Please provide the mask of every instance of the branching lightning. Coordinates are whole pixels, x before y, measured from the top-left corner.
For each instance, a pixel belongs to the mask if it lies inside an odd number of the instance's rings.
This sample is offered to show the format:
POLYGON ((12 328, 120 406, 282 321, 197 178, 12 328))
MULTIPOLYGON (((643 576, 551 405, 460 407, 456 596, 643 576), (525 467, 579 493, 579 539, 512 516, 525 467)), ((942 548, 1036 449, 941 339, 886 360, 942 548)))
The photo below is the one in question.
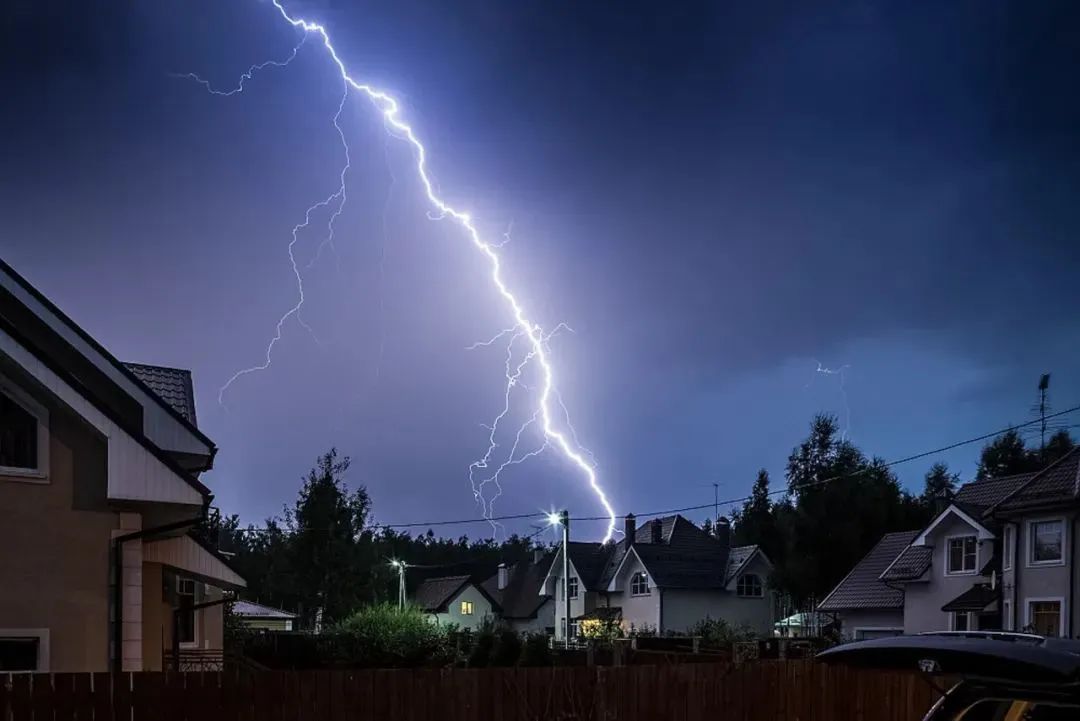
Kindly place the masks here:
POLYGON ((501 492, 499 473, 550 448, 556 449, 583 475, 609 518, 603 540, 611 539, 615 526, 615 512, 599 481, 594 463, 585 457, 587 453, 576 441, 576 435, 566 416, 566 408, 558 394, 548 344, 552 334, 566 327, 561 325, 547 333, 529 318, 523 305, 504 281, 498 248, 509 239, 509 229, 502 242, 494 243, 485 240, 469 214, 452 206, 439 195, 428 169, 427 150, 411 126, 401 116, 399 103, 393 96, 351 76, 323 25, 290 14, 279 0, 271 1, 283 20, 304 34, 288 59, 253 65, 242 77, 234 91, 218 91, 196 74, 185 76, 205 86, 208 91, 217 95, 233 95, 243 91, 244 83, 260 70, 270 67, 285 67, 295 58, 304 40, 310 36, 320 40, 344 83, 344 94, 333 121, 345 151, 346 163, 340 175, 340 186, 334 193, 309 207, 302 222, 294 227, 288 248, 290 261, 297 285, 297 303, 279 319, 262 364, 237 371, 219 391, 219 402, 223 402, 225 391, 241 377, 270 367, 274 347, 281 338, 283 326, 292 316, 314 336, 300 314, 304 301, 303 276, 296 262, 295 249, 300 233, 312 223, 312 214, 330 206, 332 211, 327 223, 327 234, 319 248, 334 248, 334 224, 345 204, 345 180, 350 164, 348 142, 338 122, 350 91, 356 91, 366 97, 380 113, 387 130, 410 146, 414 154, 416 172, 431 208, 427 216, 433 219, 451 219, 461 228, 472 245, 487 261, 492 283, 513 319, 513 327, 474 347, 489 346, 509 336, 506 366, 506 390, 504 407, 490 427, 488 452, 470 466, 470 478, 475 496, 489 518, 491 505, 501 492), (516 432, 510 453, 498 464, 493 457, 498 445, 496 438, 499 423, 508 415, 511 397, 516 388, 528 389, 522 382, 522 374, 533 363, 538 370, 539 384, 534 412, 516 432), (518 450, 523 434, 534 425, 539 425, 542 435, 542 445, 519 455, 518 450), (524 340, 523 355, 514 363, 514 344, 524 340), (493 483, 497 491, 492 498, 485 499, 483 487, 493 483), (563 423, 557 422, 552 403, 559 405, 563 423), (493 467, 492 473, 478 479, 478 472, 493 467))
POLYGON ((845 417, 844 426, 841 432, 841 439, 846 440, 850 431, 851 421, 851 413, 849 401, 846 388, 846 372, 850 367, 849 363, 836 368, 830 368, 825 366, 819 361, 814 360, 817 364, 816 373, 831 376, 836 376, 839 381, 839 388, 842 397, 845 417))

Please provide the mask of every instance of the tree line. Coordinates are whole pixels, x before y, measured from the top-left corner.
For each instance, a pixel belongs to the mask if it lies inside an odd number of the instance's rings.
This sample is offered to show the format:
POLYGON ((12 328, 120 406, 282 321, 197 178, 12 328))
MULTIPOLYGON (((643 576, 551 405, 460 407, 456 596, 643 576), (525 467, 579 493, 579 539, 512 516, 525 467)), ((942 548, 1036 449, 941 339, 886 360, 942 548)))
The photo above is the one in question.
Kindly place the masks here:
MULTIPOLYGON (((261 525, 241 526, 239 517, 212 510, 199 532, 205 542, 219 549, 248 583, 245 598, 300 613, 303 626, 311 627, 319 609, 325 624, 344 619, 362 606, 397 600, 397 571, 388 564, 393 559, 408 560, 410 587, 425 576, 450 575, 484 569, 493 574, 499 562, 513 563, 529 557, 534 541, 515 535, 504 540, 437 537, 432 530, 415 535, 379 526, 372 521, 372 503, 364 486, 350 490, 343 479, 350 462, 331 448, 303 478, 295 503, 261 525)), ((767 470, 759 471, 748 500, 732 511, 733 544, 759 544, 775 565, 771 585, 800 607, 822 599, 886 532, 922 528, 956 491, 961 479, 944 464, 938 462, 926 473, 922 494, 909 493, 882 459, 868 456, 839 433, 835 417, 822 414, 812 420, 807 438, 793 449, 787 461, 784 486, 773 490, 767 470)), ((1028 448, 1019 433, 1011 430, 988 443, 981 452, 976 480, 1038 470, 1068 452, 1075 444, 1067 431, 1058 431, 1042 448, 1028 448)))

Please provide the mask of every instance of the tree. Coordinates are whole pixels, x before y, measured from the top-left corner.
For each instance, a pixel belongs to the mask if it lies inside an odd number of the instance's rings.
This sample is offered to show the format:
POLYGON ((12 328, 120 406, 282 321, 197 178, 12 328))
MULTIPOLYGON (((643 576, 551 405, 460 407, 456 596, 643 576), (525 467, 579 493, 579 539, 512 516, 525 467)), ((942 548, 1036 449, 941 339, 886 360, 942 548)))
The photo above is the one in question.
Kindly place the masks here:
POLYGON ((950 472, 947 464, 942 462, 935 462, 924 476, 924 489, 920 500, 931 509, 935 501, 939 499, 948 500, 952 499, 959 483, 959 474, 950 472))
POLYGON ((1033 457, 1026 447, 1019 433, 1013 428, 994 439, 983 448, 977 470, 976 479, 981 480, 1012 475, 1037 470, 1041 464, 1038 459, 1033 457))
POLYGON ((290 545, 295 574, 297 600, 302 604, 306 622, 312 622, 316 609, 322 608, 325 622, 344 618, 360 605, 372 559, 365 557, 365 551, 370 551, 370 538, 365 536, 365 524, 371 503, 365 488, 361 487, 350 493, 342 478, 351 464, 348 457, 338 458, 335 448, 320 457, 304 480, 294 507, 286 510, 286 525, 292 537, 290 545))
POLYGON ((769 494, 770 477, 766 469, 760 469, 753 485, 749 499, 745 501, 741 509, 733 513, 734 545, 760 545, 770 559, 774 556, 779 545, 776 533, 776 528, 772 505, 769 494))
POLYGON ((1046 466, 1058 460, 1071 451, 1076 446, 1075 442, 1067 430, 1062 429, 1053 434, 1039 454, 1042 466, 1046 466))

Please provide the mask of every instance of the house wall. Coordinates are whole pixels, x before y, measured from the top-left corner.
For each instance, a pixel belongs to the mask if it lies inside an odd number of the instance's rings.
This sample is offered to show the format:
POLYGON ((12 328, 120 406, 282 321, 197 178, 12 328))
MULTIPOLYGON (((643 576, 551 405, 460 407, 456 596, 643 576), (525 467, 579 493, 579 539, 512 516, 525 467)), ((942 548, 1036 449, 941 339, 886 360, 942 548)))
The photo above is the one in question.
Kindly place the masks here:
POLYGON ((650 591, 648 595, 634 596, 631 592, 631 580, 634 574, 647 571, 637 558, 631 554, 614 580, 616 591, 608 593, 608 605, 622 608, 622 621, 624 629, 629 631, 632 626, 637 629, 645 628, 661 631, 664 624, 660 614, 660 590, 654 587, 650 576, 650 591))
POLYGON ((927 539, 927 544, 932 546, 933 550, 928 582, 908 583, 905 588, 904 629, 907 634, 950 630, 949 614, 941 610, 943 606, 977 583, 985 581, 978 573, 993 555, 993 541, 979 542, 975 573, 968 575, 946 576, 947 537, 975 533, 971 526, 954 514, 942 522, 927 539))
MULTIPOLYGON (((576 618, 594 609, 598 606, 606 606, 610 604, 596 591, 586 591, 575 568, 570 562, 570 576, 579 578, 579 588, 578 597, 570 600, 570 619, 576 618)), ((562 577, 562 565, 561 556, 556 558, 552 571, 552 577, 554 581, 552 591, 555 603, 554 608, 556 635, 556 639, 563 639, 563 620, 565 616, 565 605, 563 600, 562 577)))
POLYGON ((1019 519, 1013 525, 1015 532, 1015 555, 1011 570, 1003 573, 1002 584, 1003 599, 1010 599, 1014 630, 1023 630, 1028 624, 1028 603, 1031 598, 1062 598, 1065 611, 1065 627, 1062 634, 1075 637, 1075 631, 1078 627, 1075 603, 1069 604, 1078 591, 1076 586, 1070 594, 1070 582, 1080 583, 1080 579, 1072 579, 1071 565, 1076 557, 1077 546, 1075 529, 1077 514, 1071 511, 1032 514, 1019 519), (1063 517, 1066 537, 1065 544, 1066 550, 1064 564, 1052 566, 1031 566, 1029 562, 1031 548, 1030 543, 1029 526, 1032 521, 1063 517))
POLYGON ((118 525, 118 515, 106 506, 107 470, 106 442, 66 408, 31 383, 0 352, 0 372, 49 410, 49 482, 40 484, 0 476, 0 547, 8 550, 0 555, 0 627, 7 632, 22 629, 48 629, 49 672, 108 671, 110 630, 110 535, 118 525))
POLYGON ((486 618, 493 618, 492 606, 486 597, 472 584, 467 584, 449 603, 447 612, 435 614, 437 621, 442 624, 453 623, 464 629, 478 629, 486 618), (461 601, 472 601, 474 613, 470 616, 462 615, 461 610, 461 601))
POLYGON ((905 627, 904 622, 904 608, 895 608, 893 609, 861 609, 844 611, 839 614, 841 627, 840 631, 843 638, 851 640, 887 634, 887 629, 895 629, 903 632, 905 627))
POLYGON ((519 633, 545 633, 550 628, 555 627, 555 602, 552 598, 543 603, 537 611, 536 617, 532 619, 512 619, 508 621, 510 627, 515 631, 519 633))
POLYGON ((143 670, 156 671, 162 670, 163 651, 171 648, 172 631, 171 618, 172 608, 164 596, 163 587, 163 567, 158 563, 144 563, 142 572, 143 584, 143 593, 142 614, 143 670))

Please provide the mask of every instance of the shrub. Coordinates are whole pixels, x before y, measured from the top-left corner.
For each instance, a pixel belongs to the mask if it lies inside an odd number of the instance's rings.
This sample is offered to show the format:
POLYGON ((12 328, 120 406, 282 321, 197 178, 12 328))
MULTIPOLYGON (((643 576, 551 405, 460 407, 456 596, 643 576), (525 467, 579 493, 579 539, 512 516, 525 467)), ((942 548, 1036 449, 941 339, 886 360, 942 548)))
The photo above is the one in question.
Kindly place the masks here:
POLYGON ((756 633, 746 625, 733 626, 723 619, 714 619, 707 617, 694 625, 691 630, 691 635, 701 637, 703 644, 708 647, 719 648, 728 648, 735 642, 752 640, 756 638, 756 633))
POLYGON ((450 629, 434 623, 418 609, 408 607, 401 610, 389 603, 362 608, 332 627, 323 636, 333 663, 353 666, 386 667, 445 665, 453 660, 454 651, 450 642, 450 629))
POLYGON ((491 666, 506 667, 516 665, 522 654, 522 640, 518 633, 509 629, 503 629, 495 634, 494 641, 494 646, 491 651, 489 662, 491 666))
POLYGON ((549 637, 544 633, 533 633, 525 636, 522 647, 519 665, 535 667, 550 666, 554 663, 550 646, 549 637))

